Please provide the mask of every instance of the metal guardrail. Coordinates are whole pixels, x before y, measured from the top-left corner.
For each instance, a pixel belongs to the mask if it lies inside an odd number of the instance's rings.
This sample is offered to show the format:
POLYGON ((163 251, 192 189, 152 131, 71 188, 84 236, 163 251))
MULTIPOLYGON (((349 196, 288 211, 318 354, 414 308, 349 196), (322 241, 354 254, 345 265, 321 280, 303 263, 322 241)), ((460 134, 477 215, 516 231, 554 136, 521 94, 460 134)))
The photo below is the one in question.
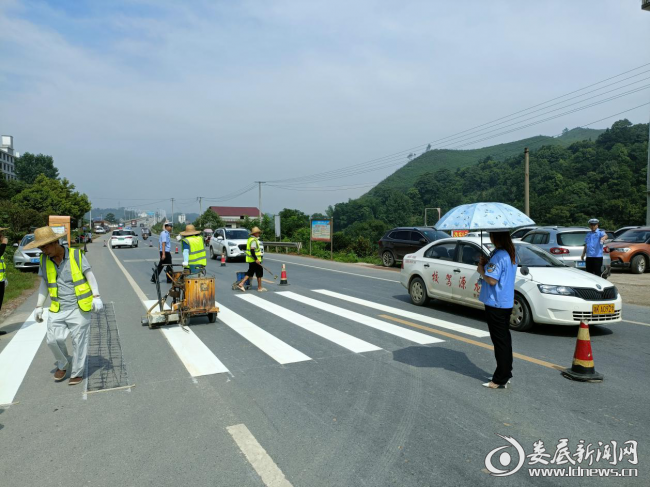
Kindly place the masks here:
POLYGON ((264 241, 263 243, 264 247, 278 247, 287 249, 290 248, 296 248, 299 253, 302 248, 302 243, 300 242, 270 242, 264 241))

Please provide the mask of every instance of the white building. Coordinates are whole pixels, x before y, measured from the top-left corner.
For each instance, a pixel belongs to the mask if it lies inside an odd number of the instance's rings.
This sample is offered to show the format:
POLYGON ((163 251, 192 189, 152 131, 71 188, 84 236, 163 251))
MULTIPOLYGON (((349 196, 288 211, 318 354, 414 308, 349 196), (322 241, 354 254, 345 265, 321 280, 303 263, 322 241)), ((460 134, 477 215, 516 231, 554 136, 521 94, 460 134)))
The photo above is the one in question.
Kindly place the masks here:
POLYGON ((178 221, 181 225, 182 224, 186 222, 186 215, 183 213, 182 213, 178 215, 178 221))
POLYGON ((17 179, 15 172, 15 164, 14 166, 15 159, 19 157, 19 153, 14 153, 13 142, 13 136, 2 135, 0 141, 0 173, 5 179, 12 180, 17 179))

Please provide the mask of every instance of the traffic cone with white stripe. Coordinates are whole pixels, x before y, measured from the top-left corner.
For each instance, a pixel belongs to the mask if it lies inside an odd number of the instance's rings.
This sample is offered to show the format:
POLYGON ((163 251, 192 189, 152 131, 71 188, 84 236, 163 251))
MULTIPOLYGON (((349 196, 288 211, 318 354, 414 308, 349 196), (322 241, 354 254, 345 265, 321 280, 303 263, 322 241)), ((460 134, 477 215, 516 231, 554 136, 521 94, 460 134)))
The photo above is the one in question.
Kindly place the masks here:
POLYGON ((281 278, 280 285, 288 285, 287 275, 285 263, 284 265, 283 263, 281 273, 281 278))
POLYGON ((222 252, 221 261, 221 262, 220 266, 225 268, 226 264, 225 252, 222 252))
POLYGON ((179 253, 178 248, 178 246, 176 246, 175 249, 175 254, 178 254, 179 253))
POLYGON ((595 371, 588 324, 581 322, 579 328, 574 356, 571 368, 562 372, 563 376, 571 380, 591 382, 602 382, 604 376, 595 371))

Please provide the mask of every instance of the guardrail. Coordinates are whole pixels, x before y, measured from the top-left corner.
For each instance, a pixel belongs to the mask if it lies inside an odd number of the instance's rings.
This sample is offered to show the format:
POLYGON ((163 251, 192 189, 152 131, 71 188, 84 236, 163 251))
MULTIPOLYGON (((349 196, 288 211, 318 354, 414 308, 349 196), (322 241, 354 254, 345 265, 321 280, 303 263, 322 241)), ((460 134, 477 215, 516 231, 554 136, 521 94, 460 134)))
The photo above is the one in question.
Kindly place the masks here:
POLYGON ((296 248, 299 253, 302 247, 302 243, 300 242, 270 242, 264 241, 263 243, 264 247, 276 247, 288 249, 289 248, 296 248))

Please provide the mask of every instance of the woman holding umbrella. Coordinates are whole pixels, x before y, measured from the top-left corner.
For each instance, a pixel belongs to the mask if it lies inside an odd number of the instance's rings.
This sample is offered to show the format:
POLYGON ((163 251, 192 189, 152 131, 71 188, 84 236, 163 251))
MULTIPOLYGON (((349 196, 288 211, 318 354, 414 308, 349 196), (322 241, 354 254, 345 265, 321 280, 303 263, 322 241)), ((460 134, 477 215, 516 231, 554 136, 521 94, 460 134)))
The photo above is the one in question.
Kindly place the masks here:
POLYGON ((479 300, 484 303, 487 323, 494 349, 497 366, 491 381, 482 385, 492 389, 506 388, 512 377, 513 354, 509 324, 514 302, 514 286, 517 269, 515 249, 508 231, 490 232, 490 239, 495 248, 489 260, 482 255, 477 270, 483 280, 479 296, 479 300))

